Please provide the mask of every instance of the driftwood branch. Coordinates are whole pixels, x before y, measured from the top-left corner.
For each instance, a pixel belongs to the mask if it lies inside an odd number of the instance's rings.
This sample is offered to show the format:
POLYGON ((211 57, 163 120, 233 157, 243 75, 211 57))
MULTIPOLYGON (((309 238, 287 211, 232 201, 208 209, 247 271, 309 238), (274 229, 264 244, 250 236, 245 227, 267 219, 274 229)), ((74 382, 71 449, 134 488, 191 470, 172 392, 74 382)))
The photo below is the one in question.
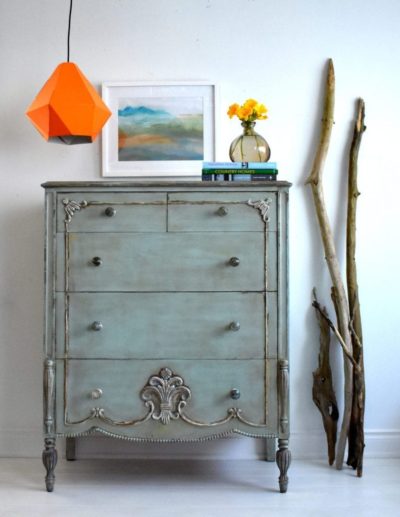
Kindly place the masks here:
MULTIPOLYGON (((329 465, 332 465, 335 459, 335 450, 337 435, 337 421, 339 416, 337 403, 333 385, 332 375, 329 356, 330 352, 330 327, 328 323, 329 318, 325 307, 320 310, 316 310, 316 313, 320 329, 320 349, 318 361, 318 367, 313 373, 313 380, 312 397, 321 414, 325 431, 327 438, 329 465)), ((316 296, 316 291, 314 287, 313 293, 315 302, 319 305, 316 296)))
POLYGON ((329 147, 331 133, 334 120, 335 85, 335 79, 333 62, 330 58, 328 62, 328 72, 327 76, 325 98, 321 128, 319 141, 311 172, 306 182, 306 184, 310 183, 316 186, 321 184, 321 177, 329 147))
POLYGON ((354 359, 350 351, 347 349, 346 344, 341 335, 339 331, 328 316, 325 308, 322 309, 318 301, 314 300, 312 306, 316 309, 319 316, 325 320, 328 326, 334 333, 341 346, 342 350, 344 354, 352 364, 354 368, 358 368, 358 364, 354 359))
POLYGON ((350 330, 353 342, 354 343, 353 348, 353 357, 354 355, 354 347, 358 348, 358 352, 359 354, 363 352, 362 351, 363 346, 362 342, 355 331, 352 319, 350 322, 350 330))
POLYGON ((362 477, 364 441, 365 383, 362 338, 361 314, 358 293, 356 258, 356 210, 359 193, 357 184, 358 170, 358 157, 362 136, 366 128, 364 123, 365 115, 365 105, 363 99, 358 99, 357 111, 349 157, 347 225, 346 232, 346 266, 347 286, 350 316, 350 325, 353 349, 353 358, 358 367, 354 369, 353 378, 353 394, 352 409, 349 433, 349 443, 347 464, 357 470, 357 476, 362 477))
POLYGON ((322 177, 324 165, 329 146, 334 114, 335 80, 333 62, 329 59, 323 115, 319 142, 311 171, 306 183, 311 186, 314 203, 327 263, 336 297, 336 313, 338 324, 338 331, 344 342, 344 408, 341 428, 336 455, 336 468, 341 469, 343 465, 345 449, 349 430, 352 406, 353 384, 353 375, 351 362, 346 351, 352 356, 352 343, 349 328, 349 313, 347 297, 342 279, 334 242, 325 203, 322 182, 322 177))

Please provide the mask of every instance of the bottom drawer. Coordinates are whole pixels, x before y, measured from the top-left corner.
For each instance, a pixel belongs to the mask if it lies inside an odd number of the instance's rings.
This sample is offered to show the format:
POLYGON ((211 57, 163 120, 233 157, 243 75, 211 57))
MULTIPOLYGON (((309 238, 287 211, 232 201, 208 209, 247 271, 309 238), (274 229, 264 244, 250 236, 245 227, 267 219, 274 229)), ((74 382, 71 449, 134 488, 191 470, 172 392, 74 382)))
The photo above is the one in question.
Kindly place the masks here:
POLYGON ((81 432, 92 427, 98 427, 116 434, 151 439, 177 439, 196 438, 236 429, 253 434, 265 432, 267 427, 271 429, 276 421, 274 407, 270 408, 272 415, 272 421, 267 420, 267 408, 274 398, 274 381, 269 381, 276 378, 276 361, 266 362, 262 360, 164 360, 73 360, 57 362, 57 408, 57 429, 59 433, 81 432), (268 402, 266 396, 269 383, 268 396, 268 402))

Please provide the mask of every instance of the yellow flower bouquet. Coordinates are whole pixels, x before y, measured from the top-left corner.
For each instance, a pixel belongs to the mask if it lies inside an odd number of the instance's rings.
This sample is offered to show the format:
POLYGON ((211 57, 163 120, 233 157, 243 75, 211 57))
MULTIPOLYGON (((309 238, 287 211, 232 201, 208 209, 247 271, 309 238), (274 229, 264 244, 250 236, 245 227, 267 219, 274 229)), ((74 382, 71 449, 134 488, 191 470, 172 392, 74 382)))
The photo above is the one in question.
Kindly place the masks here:
POLYGON ((236 116, 243 122, 252 122, 256 120, 263 120, 267 119, 267 109, 265 105, 260 103, 254 99, 249 98, 241 105, 235 103, 230 105, 227 113, 230 118, 236 116))

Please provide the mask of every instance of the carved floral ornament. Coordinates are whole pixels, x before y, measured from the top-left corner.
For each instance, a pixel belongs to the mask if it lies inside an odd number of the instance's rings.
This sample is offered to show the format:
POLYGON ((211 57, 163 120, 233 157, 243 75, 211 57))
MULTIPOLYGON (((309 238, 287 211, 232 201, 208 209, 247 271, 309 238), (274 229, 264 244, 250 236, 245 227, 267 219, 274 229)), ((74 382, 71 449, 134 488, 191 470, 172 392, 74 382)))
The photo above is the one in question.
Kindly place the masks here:
POLYGON ((168 424, 171 419, 178 419, 182 410, 185 406, 187 401, 191 398, 191 392, 189 388, 185 386, 182 378, 173 374, 169 368, 162 368, 157 376, 152 376, 141 393, 141 397, 152 410, 152 419, 159 420, 164 424, 168 424))

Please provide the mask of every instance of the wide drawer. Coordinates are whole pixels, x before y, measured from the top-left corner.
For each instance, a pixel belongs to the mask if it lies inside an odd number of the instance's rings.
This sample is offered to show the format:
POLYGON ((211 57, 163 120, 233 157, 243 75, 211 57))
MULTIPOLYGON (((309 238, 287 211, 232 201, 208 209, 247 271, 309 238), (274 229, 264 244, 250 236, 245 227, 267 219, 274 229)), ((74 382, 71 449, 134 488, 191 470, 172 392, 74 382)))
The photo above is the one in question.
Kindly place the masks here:
POLYGON ((265 231, 265 223, 260 209, 248 204, 248 202, 256 203, 260 201, 264 202, 267 209, 268 228, 271 232, 276 230, 276 194, 269 192, 239 192, 235 193, 222 191, 214 193, 195 192, 171 193, 168 197, 168 231, 265 231))
POLYGON ((70 221, 68 225, 70 232, 158 232, 166 230, 166 193, 90 193, 74 194, 70 196, 68 194, 58 195, 57 204, 57 232, 63 232, 65 227, 65 219, 69 216, 70 221), (80 208, 76 210, 75 206, 71 201, 76 202, 80 208))
POLYGON ((262 358, 276 355, 276 293, 170 293, 71 293, 65 301, 64 293, 58 293, 56 301, 57 357, 64 357, 66 353, 71 358, 143 358, 227 359, 262 358), (68 310, 68 333, 65 337, 64 312, 65 302, 68 310), (267 329, 264 318, 268 318, 267 329))
MULTIPOLYGON (((69 234, 68 267, 69 291, 263 291, 267 285, 269 290, 276 290, 276 232, 268 232, 268 266, 265 268, 265 254, 266 246, 264 232, 223 232, 205 233, 194 233, 130 234, 90 233, 86 234, 78 233, 69 234)), ((62 234, 58 234, 58 245, 57 290, 64 290, 64 239, 62 234)))
MULTIPOLYGON (((228 417, 230 408, 241 409, 243 418, 255 424, 263 424, 266 420, 267 399, 266 388, 268 383, 267 374, 275 376, 275 371, 268 371, 265 361, 259 360, 229 361, 144 360, 140 361, 128 360, 124 361, 102 360, 69 360, 64 371, 66 376, 65 395, 60 385, 57 391, 60 412, 59 422, 63 421, 62 410, 64 406, 67 426, 82 423, 101 426, 106 424, 117 429, 142 428, 140 421, 153 412, 154 416, 150 420, 151 428, 157 428, 162 433, 173 434, 181 428, 195 429, 205 425, 213 424, 228 417), (176 419, 182 399, 187 405, 181 407, 182 414, 197 424, 185 423, 181 417, 176 419), (157 418, 162 411, 164 412, 163 418, 157 418), (97 413, 92 412, 97 407, 97 413)), ((207 431, 218 431, 218 425, 210 426, 207 431)), ((57 367, 62 369, 64 361, 59 361, 57 367)), ((150 437, 147 430, 146 437, 150 437)))

